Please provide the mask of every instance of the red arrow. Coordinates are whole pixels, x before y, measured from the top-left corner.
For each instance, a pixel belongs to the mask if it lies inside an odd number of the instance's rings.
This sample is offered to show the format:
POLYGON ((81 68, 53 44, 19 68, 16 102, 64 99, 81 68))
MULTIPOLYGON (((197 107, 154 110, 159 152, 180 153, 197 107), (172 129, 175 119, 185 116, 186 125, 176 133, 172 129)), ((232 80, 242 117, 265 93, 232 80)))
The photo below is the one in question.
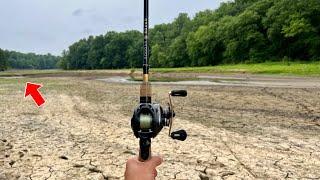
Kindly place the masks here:
POLYGON ((43 86, 39 84, 35 84, 33 83, 27 82, 26 84, 25 93, 25 97, 29 96, 30 95, 33 99, 35 103, 36 103, 38 107, 42 106, 45 102, 45 100, 42 96, 38 89, 42 87, 43 86))

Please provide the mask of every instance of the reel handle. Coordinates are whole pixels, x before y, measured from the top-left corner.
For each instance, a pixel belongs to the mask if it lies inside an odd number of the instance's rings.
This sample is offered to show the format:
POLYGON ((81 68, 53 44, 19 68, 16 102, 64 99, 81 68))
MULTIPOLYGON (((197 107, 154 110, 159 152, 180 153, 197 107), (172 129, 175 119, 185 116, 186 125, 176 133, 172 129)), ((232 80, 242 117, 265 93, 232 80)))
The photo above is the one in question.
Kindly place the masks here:
POLYGON ((144 162, 150 159, 151 157, 151 139, 149 138, 140 138, 139 145, 140 145, 139 156, 139 160, 140 162, 144 162))
POLYGON ((185 141, 187 137, 187 134, 185 130, 181 130, 177 131, 171 133, 171 138, 177 140, 181 141, 185 141))
POLYGON ((187 97, 187 93, 188 94, 186 90, 172 90, 170 93, 171 96, 180 97, 187 97))

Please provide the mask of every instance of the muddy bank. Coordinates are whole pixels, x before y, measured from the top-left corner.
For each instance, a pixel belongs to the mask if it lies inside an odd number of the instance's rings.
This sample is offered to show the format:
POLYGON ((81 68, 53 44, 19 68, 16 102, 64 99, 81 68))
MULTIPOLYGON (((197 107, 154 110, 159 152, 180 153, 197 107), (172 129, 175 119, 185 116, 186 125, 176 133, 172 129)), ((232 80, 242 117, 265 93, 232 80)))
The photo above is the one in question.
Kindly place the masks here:
MULTIPOLYGON (((234 86, 257 87, 269 87, 292 88, 320 88, 320 79, 316 78, 310 78, 288 77, 261 76, 253 75, 245 75, 247 76, 241 75, 196 75, 192 74, 186 75, 180 74, 176 76, 168 74, 164 75, 164 74, 161 75, 157 74, 156 77, 166 77, 168 81, 163 82, 159 81, 154 82, 151 84, 162 85, 180 85, 199 86, 197 85, 204 86, 234 86), (189 78, 193 78, 197 80, 178 80, 180 79, 189 78), (171 83, 170 78, 175 78, 171 83)), ((116 83, 135 84, 139 84, 139 81, 132 80, 132 77, 126 76, 111 76, 113 77, 101 78, 97 79, 109 83, 116 83)))

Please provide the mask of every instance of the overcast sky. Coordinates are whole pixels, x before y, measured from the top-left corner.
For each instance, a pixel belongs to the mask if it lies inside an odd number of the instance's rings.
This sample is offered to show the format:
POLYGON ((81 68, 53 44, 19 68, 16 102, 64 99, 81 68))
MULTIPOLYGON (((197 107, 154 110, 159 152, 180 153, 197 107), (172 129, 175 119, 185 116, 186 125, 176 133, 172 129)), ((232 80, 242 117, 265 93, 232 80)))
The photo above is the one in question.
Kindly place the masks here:
MULTIPOLYGON (((112 30, 119 31, 132 30, 130 29, 142 30, 143 14, 143 0, 1 0, 0 9, 0 48, 25 52, 32 52, 44 54, 49 53, 60 55, 63 49, 67 49, 72 43, 90 35, 95 35, 104 34, 108 31, 112 30)), ((223 0, 150 0, 150 20, 151 26, 157 24, 171 22, 181 12, 186 12, 192 16, 198 11, 206 9, 216 9, 223 0)))

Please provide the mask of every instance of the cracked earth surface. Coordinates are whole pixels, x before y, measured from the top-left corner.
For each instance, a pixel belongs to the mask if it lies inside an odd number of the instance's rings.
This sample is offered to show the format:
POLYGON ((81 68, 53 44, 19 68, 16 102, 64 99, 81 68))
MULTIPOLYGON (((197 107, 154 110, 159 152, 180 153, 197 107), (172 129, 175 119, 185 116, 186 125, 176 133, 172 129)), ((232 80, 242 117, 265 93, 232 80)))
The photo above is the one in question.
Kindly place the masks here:
MULTIPOLYGON (((299 88, 292 89, 284 88, 212 86, 157 85, 153 87, 154 99, 164 105, 167 100, 167 92, 172 89, 187 89, 190 97, 183 99, 175 99, 177 118, 174 125, 175 129, 184 128, 190 134, 186 142, 177 142, 167 138, 167 129, 163 130, 153 142, 152 147, 153 154, 159 154, 163 156, 165 162, 158 168, 158 179, 200 179, 204 180, 219 179, 320 179, 320 91, 316 88, 303 89, 299 88)), ((110 83, 72 78, 39 78, 35 79, 0 79, 0 179, 123 179, 126 160, 138 153, 138 140, 134 138, 133 134, 130 128, 130 117, 133 109, 138 103, 139 86, 126 84, 110 83), (27 80, 44 84, 42 91, 47 101, 44 107, 38 109, 29 98, 23 100, 24 84, 27 80)))

